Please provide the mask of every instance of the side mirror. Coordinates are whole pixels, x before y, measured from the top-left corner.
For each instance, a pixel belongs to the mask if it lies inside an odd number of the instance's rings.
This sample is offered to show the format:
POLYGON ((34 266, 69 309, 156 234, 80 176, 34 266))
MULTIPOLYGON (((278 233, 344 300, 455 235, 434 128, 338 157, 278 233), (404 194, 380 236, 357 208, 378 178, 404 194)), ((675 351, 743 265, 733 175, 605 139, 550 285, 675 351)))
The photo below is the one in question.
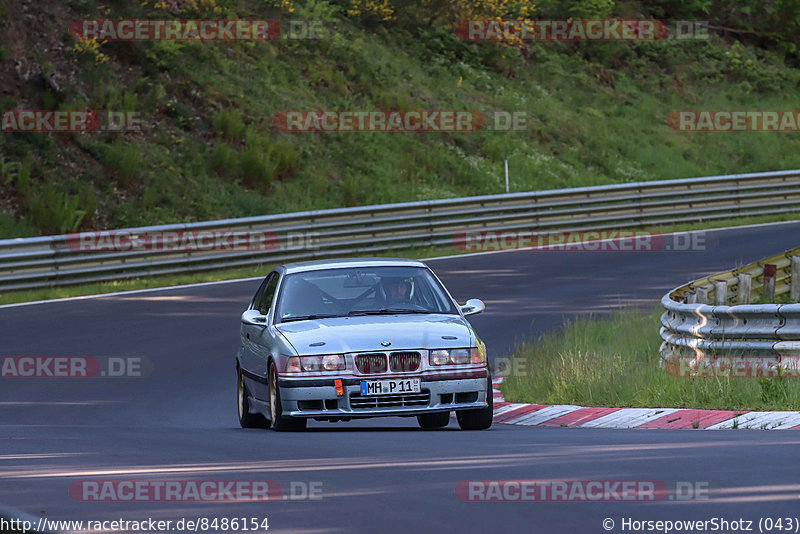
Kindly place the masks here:
POLYGON ((479 299, 469 299, 464 305, 460 307, 462 312, 465 316, 472 315, 480 313, 485 310, 485 306, 484 302, 479 299))
POLYGON ((257 310, 246 310, 241 317, 241 322, 247 325, 255 326, 259 326, 266 327, 267 323, 267 317, 263 315, 257 310))

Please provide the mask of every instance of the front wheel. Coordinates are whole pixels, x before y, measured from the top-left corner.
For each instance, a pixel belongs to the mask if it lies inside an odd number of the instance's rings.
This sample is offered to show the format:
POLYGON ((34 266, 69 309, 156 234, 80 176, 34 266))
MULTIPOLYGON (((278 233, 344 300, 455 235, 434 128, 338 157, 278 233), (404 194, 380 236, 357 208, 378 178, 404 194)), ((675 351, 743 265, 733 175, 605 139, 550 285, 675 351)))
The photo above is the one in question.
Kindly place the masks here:
POLYGON ((487 407, 475 410, 462 410, 456 412, 459 427, 463 430, 484 430, 491 427, 493 416, 493 394, 491 377, 489 375, 487 389, 487 407))
POLYGON ((280 391, 277 385, 277 373, 275 363, 272 361, 269 372, 269 392, 270 404, 271 426, 272 429, 279 432, 286 431, 300 431, 305 429, 307 424, 307 419, 303 418, 296 418, 282 415, 282 408, 280 396, 280 391))

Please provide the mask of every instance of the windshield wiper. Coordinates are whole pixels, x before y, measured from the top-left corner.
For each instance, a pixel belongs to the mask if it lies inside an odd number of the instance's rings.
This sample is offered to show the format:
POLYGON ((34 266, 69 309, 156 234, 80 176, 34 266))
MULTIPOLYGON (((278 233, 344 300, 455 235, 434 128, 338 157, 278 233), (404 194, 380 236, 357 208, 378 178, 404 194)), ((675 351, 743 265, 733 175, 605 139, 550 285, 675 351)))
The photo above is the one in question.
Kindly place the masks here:
POLYGON ((349 316, 370 315, 382 315, 405 314, 431 314, 437 312, 430 311, 399 308, 382 308, 378 310, 354 310, 348 313, 349 316))
POLYGON ((288 322, 306 320, 311 320, 327 318, 332 318, 341 317, 340 315, 320 314, 309 314, 311 315, 292 316, 281 319, 281 323, 288 322))

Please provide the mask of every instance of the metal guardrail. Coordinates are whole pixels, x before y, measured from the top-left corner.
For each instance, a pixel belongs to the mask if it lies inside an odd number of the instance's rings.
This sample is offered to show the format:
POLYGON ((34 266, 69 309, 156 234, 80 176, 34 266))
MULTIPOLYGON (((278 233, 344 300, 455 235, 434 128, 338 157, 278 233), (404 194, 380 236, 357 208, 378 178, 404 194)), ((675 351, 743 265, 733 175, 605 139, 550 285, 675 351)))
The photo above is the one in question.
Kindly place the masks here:
POLYGON ((660 350, 662 361, 669 361, 678 358, 713 358, 721 356, 770 358, 779 364, 782 357, 800 357, 800 291, 800 246, 744 266, 696 280, 673 290, 662 298, 662 306, 666 309, 661 318, 661 336, 663 340, 660 350), (767 300, 766 304, 750 304, 758 300, 767 300), (774 303, 776 299, 788 301, 784 304, 774 303))
POLYGON ((249 266, 292 260, 358 254, 386 253, 407 248, 448 245, 459 232, 494 230, 529 230, 533 231, 627 229, 800 211, 800 170, 793 170, 552 190, 335 209, 119 230, 125 232, 269 231, 275 234, 278 246, 268 250, 245 250, 224 252, 159 250, 97 251, 78 250, 70 246, 67 235, 0 240, 0 291, 4 291, 249 266))

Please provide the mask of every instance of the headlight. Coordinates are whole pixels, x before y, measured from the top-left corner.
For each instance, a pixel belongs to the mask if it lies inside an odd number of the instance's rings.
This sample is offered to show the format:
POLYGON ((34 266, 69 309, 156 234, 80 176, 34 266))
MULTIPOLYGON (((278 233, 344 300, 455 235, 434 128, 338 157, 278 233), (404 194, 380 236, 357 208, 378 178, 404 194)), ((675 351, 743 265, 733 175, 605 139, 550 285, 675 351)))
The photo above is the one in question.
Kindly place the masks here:
POLYGON ((483 352, 476 347, 465 349, 441 349, 431 350, 429 356, 429 362, 431 366, 450 365, 481 364, 485 362, 483 352))
POLYGON ((322 368, 327 371, 332 371, 343 370, 345 366, 344 358, 339 355, 327 355, 322 358, 321 363, 322 368))
POLYGON ((287 363, 287 373, 314 372, 340 371, 345 369, 345 360, 343 355, 323 355, 319 356, 314 356, 290 357, 287 363))
POLYGON ((450 358, 448 350, 440 349, 442 350, 433 350, 430 352, 429 361, 431 365, 446 365, 450 363, 450 358))

